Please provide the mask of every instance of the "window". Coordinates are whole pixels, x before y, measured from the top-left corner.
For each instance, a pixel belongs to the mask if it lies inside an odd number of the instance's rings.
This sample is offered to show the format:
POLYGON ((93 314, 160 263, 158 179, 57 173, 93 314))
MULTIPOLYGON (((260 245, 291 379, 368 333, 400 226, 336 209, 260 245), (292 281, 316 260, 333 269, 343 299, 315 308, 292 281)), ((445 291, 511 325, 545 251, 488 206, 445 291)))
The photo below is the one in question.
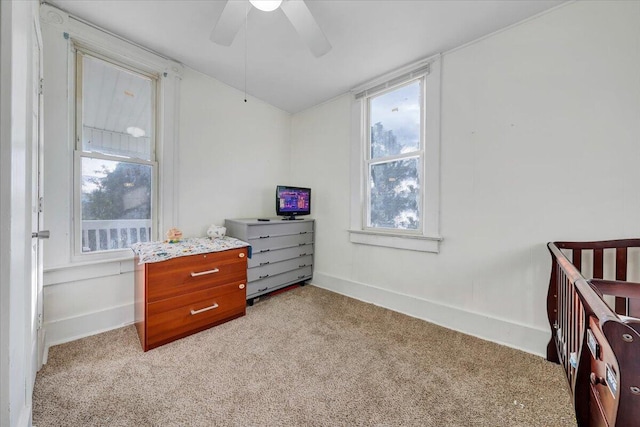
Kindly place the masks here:
POLYGON ((76 114, 75 181, 76 185, 75 218, 79 219, 75 225, 76 254, 83 254, 127 249, 133 243, 152 240, 154 232, 156 178, 155 145, 155 110, 157 77, 125 66, 102 56, 78 49, 76 51, 76 114))
POLYGON ((367 228, 414 231, 420 230, 422 212, 420 208, 423 155, 422 119, 423 113, 423 88, 424 76, 402 86, 367 98, 368 135, 367 140, 366 178, 367 186, 367 228))
POLYGON ((440 239, 439 232, 439 106, 440 94, 439 67, 440 59, 436 57, 402 69, 355 89, 353 142, 356 149, 352 150, 352 224, 350 232, 352 242, 356 243, 423 251, 438 252, 440 239))

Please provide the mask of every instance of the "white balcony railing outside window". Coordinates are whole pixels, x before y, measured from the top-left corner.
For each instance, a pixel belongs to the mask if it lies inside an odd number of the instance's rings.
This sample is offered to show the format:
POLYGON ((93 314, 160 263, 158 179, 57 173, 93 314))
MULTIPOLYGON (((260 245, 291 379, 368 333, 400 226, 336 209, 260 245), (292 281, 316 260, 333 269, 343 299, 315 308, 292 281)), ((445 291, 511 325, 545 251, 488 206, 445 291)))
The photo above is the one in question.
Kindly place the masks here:
POLYGON ((129 248, 133 243, 142 242, 147 242, 151 240, 151 220, 141 219, 130 219, 126 220, 86 220, 82 221, 82 252, 90 252, 129 248))

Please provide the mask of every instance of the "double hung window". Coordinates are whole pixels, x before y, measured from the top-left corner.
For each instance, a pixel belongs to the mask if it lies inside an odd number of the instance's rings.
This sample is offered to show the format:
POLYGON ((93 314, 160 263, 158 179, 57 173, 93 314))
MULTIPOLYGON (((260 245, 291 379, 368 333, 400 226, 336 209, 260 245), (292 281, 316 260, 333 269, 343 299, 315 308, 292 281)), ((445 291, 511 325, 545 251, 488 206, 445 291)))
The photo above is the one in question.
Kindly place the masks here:
POLYGON ((423 138, 423 122, 424 76, 400 86, 367 98, 367 134, 366 183, 367 188, 366 223, 367 228, 411 232, 420 232, 422 221, 422 166, 424 161, 423 138))
POLYGON ((76 254, 83 254, 127 249, 133 243, 152 240, 154 233, 156 178, 155 144, 156 136, 156 97, 157 77, 132 68, 105 57, 76 48, 76 107, 75 168, 75 238, 76 254))
POLYGON ((352 152, 352 214, 350 234, 351 242, 356 243, 421 251, 439 252, 439 134, 440 108, 440 57, 434 57, 389 74, 354 90, 353 134, 354 148, 352 152))

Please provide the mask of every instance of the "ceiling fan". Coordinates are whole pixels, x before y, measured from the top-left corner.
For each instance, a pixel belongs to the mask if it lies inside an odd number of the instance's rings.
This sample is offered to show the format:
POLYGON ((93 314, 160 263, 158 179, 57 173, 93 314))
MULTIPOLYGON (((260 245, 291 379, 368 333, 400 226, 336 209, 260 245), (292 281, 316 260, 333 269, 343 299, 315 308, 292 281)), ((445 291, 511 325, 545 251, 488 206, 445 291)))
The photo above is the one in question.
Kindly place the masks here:
POLYGON ((280 8, 290 21, 302 39, 316 57, 320 57, 331 50, 331 45, 317 23, 303 0, 227 0, 221 15, 211 34, 210 39, 214 42, 224 46, 230 46, 240 28, 245 21, 247 15, 251 9, 247 3, 247 1, 255 8, 265 11, 274 11, 280 8))

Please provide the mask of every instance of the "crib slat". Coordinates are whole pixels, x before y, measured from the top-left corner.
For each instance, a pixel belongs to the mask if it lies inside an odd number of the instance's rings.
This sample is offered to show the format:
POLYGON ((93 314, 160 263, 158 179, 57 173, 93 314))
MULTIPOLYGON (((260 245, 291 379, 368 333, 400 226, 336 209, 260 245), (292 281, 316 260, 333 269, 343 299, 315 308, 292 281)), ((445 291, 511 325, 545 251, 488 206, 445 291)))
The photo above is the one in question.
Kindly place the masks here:
POLYGON ((627 273, 627 248, 616 248, 616 280, 626 281, 627 273))
POLYGON ((582 259, 582 250, 580 249, 573 249, 572 252, 572 262, 574 266, 575 266, 577 270, 581 271, 582 259))
POLYGON ((594 249, 593 272, 593 278, 602 279, 603 279, 603 249, 594 249))
MULTIPOLYGON (((623 248, 616 248, 616 280, 626 281, 627 277, 627 247, 623 248)), ((615 312, 618 314, 627 315, 627 298, 615 297, 615 312)))
MULTIPOLYGON (((572 310, 572 314, 573 323, 572 330, 573 338, 572 343, 571 352, 576 354, 576 359, 579 353, 580 341, 582 334, 581 309, 582 309, 579 297, 574 286, 573 289, 573 295, 574 301, 572 310)), ((573 374, 575 379, 576 371, 574 367, 573 374)))
POLYGON ((566 278, 563 270, 559 268, 558 287, 559 285, 558 316, 558 326, 561 333, 561 337, 559 349, 561 362, 566 372, 566 346, 564 345, 567 336, 566 319, 566 302, 565 304, 566 296, 566 278))

